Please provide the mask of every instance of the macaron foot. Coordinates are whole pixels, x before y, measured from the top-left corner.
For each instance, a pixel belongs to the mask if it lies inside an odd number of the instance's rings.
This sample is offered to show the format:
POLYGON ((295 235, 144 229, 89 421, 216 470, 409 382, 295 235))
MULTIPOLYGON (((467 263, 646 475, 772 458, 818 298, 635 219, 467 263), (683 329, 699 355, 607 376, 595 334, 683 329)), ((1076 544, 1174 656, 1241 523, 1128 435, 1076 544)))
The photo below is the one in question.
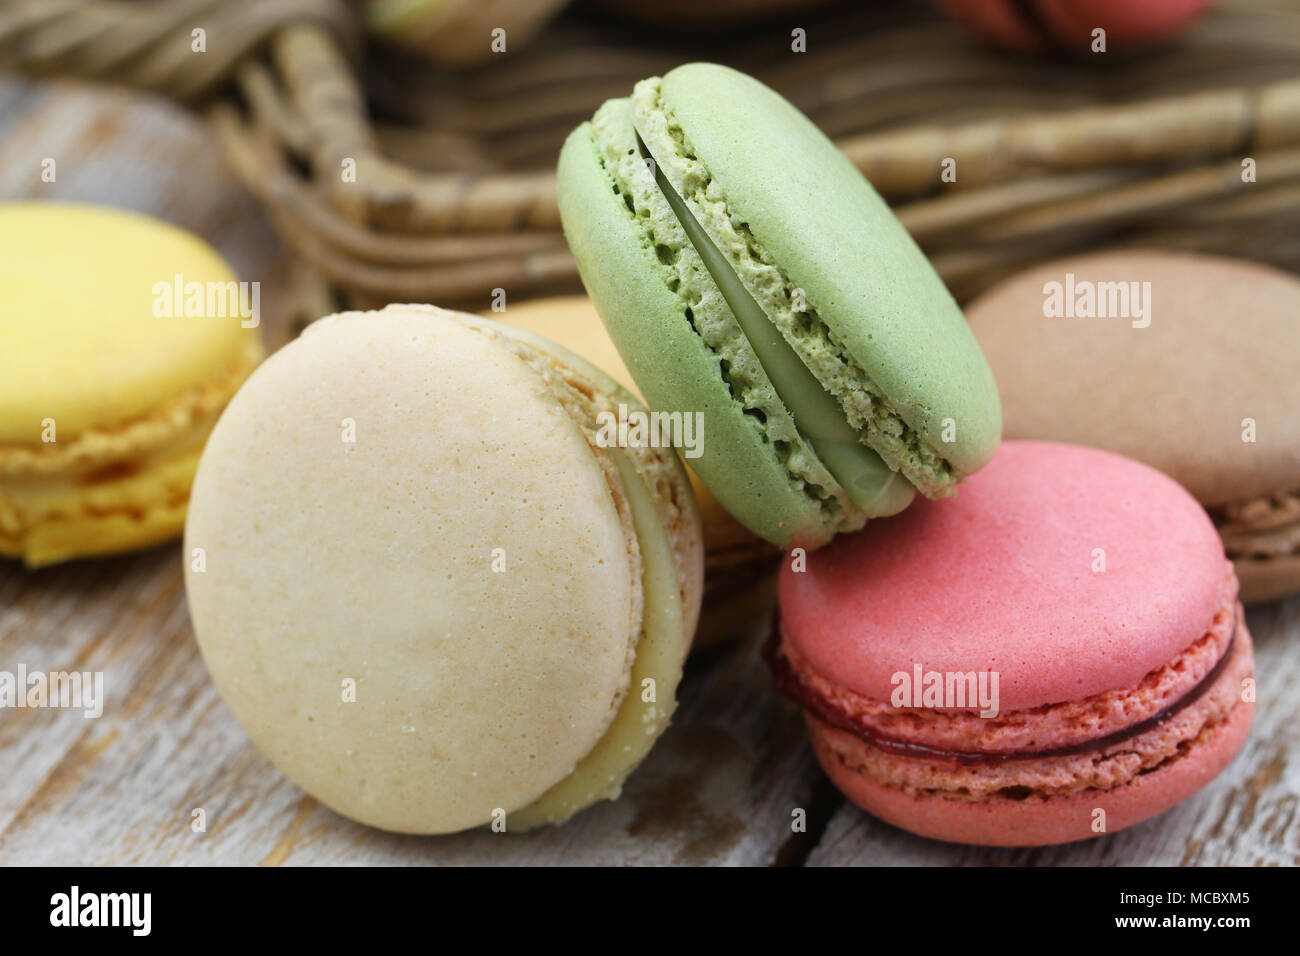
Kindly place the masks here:
MULTIPOLYGON (((806 718, 817 760, 841 791, 862 809, 900 828, 932 839, 992 846, 1039 846, 1091 839, 1138 824, 1177 805, 1219 774, 1239 751, 1251 726, 1254 702, 1243 699, 1242 686, 1254 676, 1251 640, 1239 603, 1230 612, 1236 623, 1228 652, 1204 679, 1154 718, 1095 742, 1084 741, 1043 755, 1019 754, 1008 757, 946 757, 939 750, 928 756, 893 755, 809 713, 806 718)), ((1006 722, 1035 723, 1043 718, 1038 713, 1009 713, 1006 722)))

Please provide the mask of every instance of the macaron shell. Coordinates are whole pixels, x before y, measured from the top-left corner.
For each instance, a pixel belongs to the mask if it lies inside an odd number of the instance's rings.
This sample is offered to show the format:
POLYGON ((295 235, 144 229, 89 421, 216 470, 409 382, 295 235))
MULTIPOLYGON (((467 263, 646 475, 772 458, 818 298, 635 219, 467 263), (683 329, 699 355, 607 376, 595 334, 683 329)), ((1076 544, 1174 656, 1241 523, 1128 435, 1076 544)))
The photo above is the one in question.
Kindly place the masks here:
POLYGON ((0 354, 5 355, 5 374, 0 377, 0 442, 41 446, 45 419, 55 421, 59 443, 94 429, 112 429, 149 414, 160 405, 239 364, 258 331, 243 327, 240 314, 214 316, 154 315, 157 283, 171 286, 178 274, 187 283, 235 283, 238 277, 208 244, 175 226, 128 211, 87 205, 44 202, 0 203, 0 284, 5 290, 5 319, 0 324, 0 354))
MULTIPOLYGON (((645 401, 588 296, 574 295, 534 300, 512 306, 498 317, 508 324, 542 336, 589 361, 640 400, 645 401)), ((715 559, 724 560, 729 556, 743 556, 745 560, 776 555, 775 549, 755 536, 727 512, 689 466, 687 458, 688 474, 699 508, 704 531, 707 566, 713 567, 715 559)))
MULTIPOLYGON (((702 601, 705 557, 703 531, 691 483, 678 455, 672 449, 629 448, 617 449, 633 471, 641 492, 624 480, 624 490, 629 500, 643 493, 651 498, 651 506, 641 509, 645 525, 649 526, 649 514, 658 514, 658 529, 653 533, 667 537, 673 576, 679 580, 683 639, 688 648, 698 620, 702 601)), ((505 336, 553 361, 552 372, 569 378, 583 396, 591 395, 594 408, 609 411, 622 402, 631 410, 644 408, 638 395, 586 358, 570 349, 562 342, 524 325, 509 324, 462 315, 460 320, 505 336)), ((644 553, 651 530, 647 529, 638 533, 644 553)), ((581 410, 572 407, 569 412, 577 419, 581 410)), ((613 345, 606 340, 606 347, 613 352, 613 345)), ((599 319, 592 314, 599 329, 599 319)), ((625 470, 615 462, 617 470, 625 470)))
MULTIPOLYGON (((510 815, 509 828, 516 830, 561 823, 598 800, 617 798, 628 775, 642 762, 667 727, 676 705, 676 692, 700 614, 704 566, 702 531, 684 468, 673 449, 640 446, 602 447, 597 440, 595 455, 610 466, 614 496, 621 502, 625 530, 636 539, 641 571, 642 612, 628 687, 604 735, 567 776, 530 805, 510 815)), ((575 423, 581 424, 591 444, 599 416, 625 404, 630 411, 642 409, 639 399, 591 362, 551 339, 519 326, 457 313, 455 318, 508 346, 542 376, 575 423)), ((428 306, 404 306, 408 310, 434 311, 428 306)))
POLYGON ((427 55, 439 63, 465 67, 499 55, 493 31, 499 28, 511 47, 527 43, 564 4, 567 0, 366 0, 361 11, 368 29, 391 42, 427 55))
POLYGON ((1041 50, 1045 45, 1043 38, 1025 18, 1012 0, 940 0, 942 7, 956 20, 975 33, 981 35, 999 46, 1013 50, 1030 51, 1041 50))
MULTIPOLYGON (((178 536, 183 526, 189 489, 202 445, 226 402, 263 356, 256 328, 244 328, 235 274, 204 241, 166 223, 114 208, 51 202, 0 203, 0 279, 6 290, 5 316, 0 323, 0 349, 5 373, 0 376, 0 555, 22 559, 29 567, 141 549, 178 536), (178 275, 182 283, 220 283, 224 296, 236 289, 235 299, 211 303, 225 315, 185 315, 187 302, 175 303, 172 294, 178 275)), ((197 309, 208 310, 205 286, 197 309)))
POLYGON ((1202 789, 1226 768, 1245 743, 1253 719, 1254 703, 1242 702, 1225 722, 1180 758, 1111 791, 1092 790, 1061 797, 997 798, 973 802, 910 793, 883 785, 846 767, 828 750, 827 735, 841 732, 810 719, 810 738, 818 761, 839 790, 857 806, 893 825, 922 836, 951 842, 993 846, 1034 846, 1064 843, 1102 835, 1092 829, 1098 808, 1105 811, 1105 832, 1112 833, 1142 822, 1169 809, 1202 789))
POLYGON ((580 356, 643 401, 630 372, 604 326, 590 299, 582 294, 535 299, 511 305, 502 313, 484 313, 488 317, 541 336, 580 356))
POLYGON ((968 318, 1001 388, 1006 438, 1056 440, 1104 448, 1150 464, 1171 476, 1209 507, 1300 487, 1300 279, 1270 267, 1244 261, 1187 253, 1123 250, 1061 260, 1033 268, 995 286, 968 306, 968 318), (1047 283, 1065 283, 1068 272, 1079 282, 1150 282, 1150 325, 1136 328, 1147 318, 1063 318, 1044 315, 1047 283), (1243 441, 1248 421, 1254 423, 1255 441, 1243 441))
POLYGON ((1001 711, 1021 710, 1133 686, 1204 634, 1216 611, 1225 567, 1222 545, 1205 511, 1172 480, 1148 467, 1107 452, 1053 443, 1004 442, 990 465, 967 481, 957 499, 945 502, 918 501, 902 515, 869 524, 865 530, 805 556, 804 572, 789 557, 781 570, 782 632, 818 673, 866 697, 889 701, 896 672, 911 673, 914 665, 942 672, 999 672, 1001 711), (1104 571, 1093 570, 1104 554, 1104 571))
POLYGON ((1108 49, 1113 42, 1128 46, 1147 44, 1167 38, 1186 26, 1210 5, 1211 0, 1143 0, 1139 4, 1128 0, 1035 0, 1041 19, 1058 43, 1080 50, 1091 49, 1093 30, 1100 28, 1106 30, 1108 49))
POLYGON ((130 462, 126 467, 109 466, 95 478, 44 475, 0 483, 0 555, 21 558, 30 569, 71 559, 115 554, 146 548, 177 537, 183 529, 190 488, 208 430, 200 429, 164 450, 130 462))
MULTIPOLYGON (((599 799, 617 799, 627 776, 647 755, 665 729, 676 706, 677 690, 698 616, 698 587, 695 608, 684 610, 677 563, 669 536, 664 533, 662 513, 650 491, 622 451, 612 451, 635 524, 642 558, 645 613, 629 678, 629 692, 625 694, 605 734, 575 767, 574 771, 532 804, 513 815, 517 827, 562 822, 599 799)), ((699 567, 698 539, 694 556, 699 567)))
POLYGON ((391 310, 379 316, 352 313, 320 321, 262 366, 233 400, 212 435, 195 480, 185 554, 202 548, 203 570, 187 559, 186 582, 196 634, 212 676, 228 705, 260 748, 294 781, 334 809, 367 824, 403 832, 451 832, 526 806, 570 773, 603 735, 624 692, 640 622, 639 578, 609 487, 583 434, 535 373, 511 352, 455 320, 428 313, 391 310))
POLYGON ((693 153, 707 169, 736 221, 744 222, 762 248, 806 298, 852 361, 859 365, 894 410, 962 473, 973 473, 990 459, 1002 428, 995 383, 956 304, 926 258, 877 193, 830 140, 780 95, 743 73, 714 64, 693 62, 670 71, 662 80, 662 103, 672 113, 693 153), (955 421, 955 441, 943 441, 944 421, 955 421))
POLYGON ((1086 53, 1091 51, 1093 43, 1092 31, 1098 27, 1106 30, 1108 52, 1114 42, 1126 46, 1151 43, 1168 37, 1186 26, 1210 5, 1210 0, 1021 0, 941 0, 942 6, 955 18, 977 33, 1006 48, 1024 51, 1040 51, 1050 46, 1086 53))
POLYGON ((613 190, 599 158, 590 123, 581 124, 566 140, 557 167, 559 205, 567 241, 580 266, 585 287, 651 409, 703 414, 710 487, 738 520, 767 540, 784 540, 803 534, 824 538, 826 518, 818 500, 798 487, 765 440, 760 425, 731 394, 716 355, 707 347, 688 319, 684 302, 669 288, 654 249, 630 210, 613 190), (636 316, 624 316, 625 303, 636 303, 636 316))
MULTIPOLYGON (((695 623, 692 650, 710 647, 747 632, 756 622, 770 622, 775 602, 775 565, 779 552, 740 524, 726 511, 693 471, 688 469, 689 480, 699 507, 705 553, 703 591, 686 600, 688 616, 695 623)), ((579 295, 544 298, 510 306, 500 317, 511 326, 543 337, 594 364, 621 386, 640 398, 633 380, 588 297, 579 295)))

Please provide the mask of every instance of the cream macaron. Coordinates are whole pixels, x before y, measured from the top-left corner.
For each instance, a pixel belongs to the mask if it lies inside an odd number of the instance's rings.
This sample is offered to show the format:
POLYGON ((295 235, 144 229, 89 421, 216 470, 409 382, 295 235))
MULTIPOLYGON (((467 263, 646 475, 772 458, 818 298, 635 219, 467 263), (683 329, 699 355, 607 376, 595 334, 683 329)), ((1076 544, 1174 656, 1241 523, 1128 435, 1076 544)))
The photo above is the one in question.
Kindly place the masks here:
POLYGON ((434 835, 501 821, 509 831, 563 820, 597 800, 613 797, 668 724, 700 602, 703 552, 698 514, 684 470, 674 454, 661 448, 605 447, 599 437, 599 413, 636 400, 600 371, 552 342, 489 320, 421 305, 322 318, 262 366, 236 395, 214 431, 198 470, 186 532, 186 584, 196 636, 211 674, 230 709, 263 752, 296 784, 344 816, 392 831, 434 835))

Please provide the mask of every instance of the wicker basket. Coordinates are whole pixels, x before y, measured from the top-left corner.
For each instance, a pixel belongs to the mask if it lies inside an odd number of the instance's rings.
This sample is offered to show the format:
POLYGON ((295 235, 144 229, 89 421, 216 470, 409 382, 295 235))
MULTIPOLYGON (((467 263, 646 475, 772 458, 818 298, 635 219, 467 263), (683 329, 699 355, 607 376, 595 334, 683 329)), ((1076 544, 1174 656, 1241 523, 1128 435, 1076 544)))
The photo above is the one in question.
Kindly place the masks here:
POLYGON ((636 80, 690 59, 711 58, 752 72, 789 97, 833 137, 895 207, 960 300, 968 298, 1010 271, 1076 249, 1116 243, 1201 249, 1300 267, 1300 5, 1291 0, 1226 0, 1173 46, 1141 54, 1043 58, 1012 56, 983 48, 923 4, 882 2, 798 17, 811 53, 792 53, 789 23, 688 43, 571 13, 560 18, 522 50, 463 71, 444 71, 390 50, 364 61, 348 5, 302 0, 165 0, 124 16, 121 4, 99 0, 17 0, 0 19, 0 65, 133 84, 182 99, 207 112, 236 172, 265 206, 281 236, 311 267, 308 314, 343 303, 360 307, 404 299, 483 309, 496 287, 517 298, 578 288, 575 267, 559 230, 552 166, 563 136, 607 97, 626 94, 636 80), (198 21, 222 32, 221 55, 193 56, 190 29, 198 21), (945 157, 957 160, 957 182, 940 182, 945 157), (1243 182, 1242 162, 1255 160, 1257 182, 1243 182))

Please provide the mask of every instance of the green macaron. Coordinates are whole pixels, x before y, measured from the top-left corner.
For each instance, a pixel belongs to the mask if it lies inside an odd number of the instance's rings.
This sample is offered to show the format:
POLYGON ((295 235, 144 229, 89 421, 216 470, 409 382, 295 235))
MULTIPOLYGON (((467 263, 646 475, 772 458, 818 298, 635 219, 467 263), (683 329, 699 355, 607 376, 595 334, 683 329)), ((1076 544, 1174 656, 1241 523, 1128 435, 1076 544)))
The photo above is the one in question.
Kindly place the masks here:
POLYGON ((753 532, 779 545, 819 546, 834 535, 906 507, 917 490, 930 498, 951 495, 959 482, 991 459, 1000 437, 1001 415, 993 377, 955 302, 924 256, 869 183, 813 124, 781 96, 749 76, 715 64, 695 63, 638 83, 630 98, 609 101, 568 137, 558 163, 559 203, 564 229, 586 287, 636 382, 653 409, 699 414, 701 456, 690 463, 722 504, 753 532))

